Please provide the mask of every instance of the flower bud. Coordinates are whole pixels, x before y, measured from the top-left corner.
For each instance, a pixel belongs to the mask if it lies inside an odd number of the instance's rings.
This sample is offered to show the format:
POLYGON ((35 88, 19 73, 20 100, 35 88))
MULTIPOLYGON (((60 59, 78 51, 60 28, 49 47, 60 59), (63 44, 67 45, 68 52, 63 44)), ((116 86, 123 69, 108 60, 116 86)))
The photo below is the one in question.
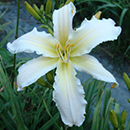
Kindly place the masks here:
POLYGON ((40 14, 40 11, 36 4, 33 4, 33 7, 35 11, 39 14, 40 14))
POLYGON ((43 24, 39 27, 43 28, 48 29, 48 26, 44 24, 43 24))
POLYGON ((46 74, 46 78, 49 83, 52 84, 54 83, 53 72, 53 70, 51 71, 46 74))
POLYGON ((126 126, 125 125, 121 125, 120 130, 125 130, 126 126))
POLYGON ((123 125, 125 124, 126 120, 127 114, 126 110, 123 110, 121 114, 120 120, 120 124, 123 125))
POLYGON ((47 87, 51 89, 53 89, 53 87, 47 83, 44 79, 40 78, 36 81, 36 82, 42 86, 47 87))
MULTIPOLYGON (((97 19, 100 19, 101 13, 103 12, 99 11, 94 15, 97 19)), ((93 18, 92 16, 91 19, 93 18)))
POLYGON ((94 15, 97 19, 100 19, 101 13, 103 12, 99 11, 94 15))
POLYGON ((125 82, 125 84, 126 84, 129 91, 130 91, 130 79, 126 73, 123 73, 123 78, 125 82))
POLYGON ((128 99, 129 104, 130 103, 130 99, 128 99))
POLYGON ((110 112, 109 110, 109 121, 110 119, 112 126, 113 124, 113 127, 117 129, 119 126, 116 114, 115 113, 112 109, 110 112))
POLYGON ((41 5, 40 10, 40 14, 43 15, 44 13, 44 5, 41 5))
POLYGON ((50 14, 51 12, 52 4, 52 0, 47 0, 46 7, 46 14, 50 14))
POLYGON ((24 3, 25 7, 30 14, 37 20, 40 20, 41 19, 37 12, 28 4, 29 3, 25 1, 24 3))
POLYGON ((48 32, 53 36, 54 36, 53 31, 49 28, 48 27, 48 32))
POLYGON ((70 2, 74 2, 74 0, 67 0, 65 4, 66 5, 70 3, 70 2))

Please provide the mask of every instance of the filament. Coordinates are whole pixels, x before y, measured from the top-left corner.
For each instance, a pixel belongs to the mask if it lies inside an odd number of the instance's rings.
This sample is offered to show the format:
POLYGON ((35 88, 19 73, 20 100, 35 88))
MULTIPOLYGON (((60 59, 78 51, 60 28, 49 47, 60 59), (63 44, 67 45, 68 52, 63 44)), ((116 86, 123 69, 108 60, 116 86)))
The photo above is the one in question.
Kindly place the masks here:
POLYGON ((62 62, 67 63, 69 62, 69 60, 71 49, 74 45, 73 44, 69 44, 66 46, 61 47, 61 45, 59 44, 55 44, 55 48, 58 55, 62 62))

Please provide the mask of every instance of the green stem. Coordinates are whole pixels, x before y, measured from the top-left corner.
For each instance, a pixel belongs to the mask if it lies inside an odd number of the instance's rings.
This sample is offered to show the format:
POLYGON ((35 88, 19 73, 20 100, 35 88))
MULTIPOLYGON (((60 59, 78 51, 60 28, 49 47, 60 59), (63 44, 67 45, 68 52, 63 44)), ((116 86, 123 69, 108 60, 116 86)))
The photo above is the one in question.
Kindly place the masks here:
MULTIPOLYGON (((17 18, 16 31, 15 38, 16 40, 18 36, 18 32, 19 20, 19 16, 20 4, 20 0, 18 0, 17 9, 17 18)), ((13 68, 12 79, 12 88, 14 86, 14 82, 15 74, 15 70, 16 62, 15 64, 16 60, 16 54, 14 54, 13 68)))
POLYGON ((45 107, 48 114, 51 118, 58 129, 61 130, 61 129, 53 118, 50 112, 49 113, 49 109, 43 97, 42 96, 42 101, 37 94, 29 87, 28 86, 29 90, 31 90, 31 91, 39 100, 39 101, 43 102, 45 107))
POLYGON ((43 18, 39 21, 41 21, 41 23, 46 24, 53 32, 53 28, 52 27, 42 15, 41 17, 43 18))

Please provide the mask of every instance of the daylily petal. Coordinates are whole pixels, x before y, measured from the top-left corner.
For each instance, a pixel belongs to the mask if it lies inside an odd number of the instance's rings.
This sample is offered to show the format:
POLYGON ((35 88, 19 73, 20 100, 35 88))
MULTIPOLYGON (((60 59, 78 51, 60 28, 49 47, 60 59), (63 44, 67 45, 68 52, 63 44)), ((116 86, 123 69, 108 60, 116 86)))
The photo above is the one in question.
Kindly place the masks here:
POLYGON ((63 46, 64 46, 67 40, 69 35, 72 31, 72 21, 74 14, 75 16, 76 9, 72 2, 71 2, 67 5, 66 5, 59 9, 54 11, 53 16, 54 31, 54 35, 58 40, 61 44, 63 46))
POLYGON ((72 65, 71 61, 67 63, 66 64, 60 61, 59 62, 57 66, 57 70, 56 73, 55 82, 53 86, 54 88, 53 95, 53 99, 56 103, 56 107, 57 106, 60 112, 62 120, 65 124, 71 127, 73 125, 75 125, 80 126, 83 122, 85 118, 84 116, 85 112, 86 100, 85 102, 84 95, 84 91, 79 79, 75 77, 76 73, 72 65))
POLYGON ((82 55, 86 53, 89 53, 94 47, 103 42, 117 39, 118 36, 121 32, 121 27, 115 27, 115 22, 111 19, 105 19, 99 20, 94 17, 90 20, 85 19, 82 24, 80 28, 79 28, 71 34, 70 35, 68 42, 68 44, 72 44, 74 45, 71 51, 71 56, 78 56, 82 55))
POLYGON ((111 73, 106 70, 102 65, 103 64, 100 64, 98 60, 92 56, 88 55, 82 55, 84 56, 74 57, 70 58, 70 60, 71 60, 74 67, 79 71, 83 71, 91 75, 95 78, 99 80, 101 80, 107 82, 116 83, 117 87, 118 85, 118 84, 116 80, 111 73))
POLYGON ((59 42, 54 38, 54 37, 49 34, 48 34, 44 31, 40 32, 39 33, 35 27, 32 31, 22 36, 15 40, 14 40, 12 44, 10 43, 7 44, 7 46, 8 50, 12 53, 24 52, 31 53, 35 51, 36 51, 37 54, 42 54, 47 57, 58 57, 56 52, 55 49, 55 44, 59 42))
POLYGON ((18 87, 17 91, 19 91, 23 90, 24 87, 29 85, 33 83, 39 79, 40 77, 44 75, 51 70, 55 68, 59 59, 58 58, 54 58, 44 57, 42 56, 38 58, 35 58, 22 65, 18 70, 19 73, 17 77, 17 83, 18 87))

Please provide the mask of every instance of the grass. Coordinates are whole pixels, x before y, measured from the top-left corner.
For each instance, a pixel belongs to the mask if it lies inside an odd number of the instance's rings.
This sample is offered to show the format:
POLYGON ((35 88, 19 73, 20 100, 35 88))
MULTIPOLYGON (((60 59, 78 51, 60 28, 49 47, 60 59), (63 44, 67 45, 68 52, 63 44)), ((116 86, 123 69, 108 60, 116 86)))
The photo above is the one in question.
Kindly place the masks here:
MULTIPOLYGON (((56 107, 53 101, 52 100, 52 92, 53 91, 48 88, 35 84, 32 85, 24 91, 20 92, 16 92, 16 87, 15 85, 13 89, 11 86, 11 81, 10 83, 11 74, 9 77, 8 75, 2 61, 1 60, 0 69, 0 81, 2 81, 0 85, 2 86, 3 90, 1 88, 0 97, 1 106, 0 113, 0 128, 3 129, 9 129, 13 130, 20 129, 31 129, 33 130, 38 129, 42 130, 53 129, 53 130, 58 129, 63 129, 67 128, 62 122, 60 118, 59 112, 56 107)), ((88 104, 86 108, 87 113, 86 115, 86 119, 84 123, 80 128, 76 127, 68 128, 70 130, 73 129, 81 130, 86 128, 94 130, 95 128, 96 127, 100 127, 100 120, 101 120, 105 123, 102 123, 102 130, 106 129, 107 130, 109 118, 108 119, 108 114, 104 113, 108 113, 111 108, 111 106, 114 102, 114 99, 110 98, 110 90, 111 89, 107 88, 104 90, 105 87, 103 82, 100 82, 96 80, 90 81, 92 80, 87 80, 84 84, 85 91, 89 92, 86 94, 85 98, 88 102, 88 104), (102 96, 104 91, 105 93, 105 98, 103 106, 103 110, 101 110, 102 96), (97 117, 98 115, 99 119, 97 120, 96 116, 97 117), (92 109, 94 112, 94 117, 92 111, 92 109), (100 115, 101 112, 104 115, 100 115), (91 129, 91 125, 93 126, 91 129), (93 124, 92 122, 93 119, 93 124), (97 125, 98 122, 98 126, 97 125)))

